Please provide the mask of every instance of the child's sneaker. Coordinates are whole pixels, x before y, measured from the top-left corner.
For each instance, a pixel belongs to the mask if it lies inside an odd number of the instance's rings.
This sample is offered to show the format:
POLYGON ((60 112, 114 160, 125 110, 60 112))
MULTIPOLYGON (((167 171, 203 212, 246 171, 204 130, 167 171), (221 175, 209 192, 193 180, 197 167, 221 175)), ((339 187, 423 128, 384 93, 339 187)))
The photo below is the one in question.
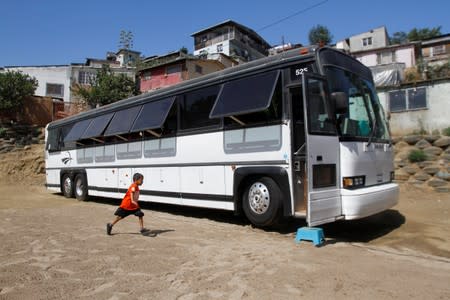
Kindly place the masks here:
POLYGON ((111 235, 112 227, 113 227, 112 224, 108 223, 107 223, 106 227, 107 235, 111 235))
POLYGON ((140 231, 140 233, 144 235, 144 234, 148 234, 150 231, 150 230, 146 228, 142 228, 140 231))

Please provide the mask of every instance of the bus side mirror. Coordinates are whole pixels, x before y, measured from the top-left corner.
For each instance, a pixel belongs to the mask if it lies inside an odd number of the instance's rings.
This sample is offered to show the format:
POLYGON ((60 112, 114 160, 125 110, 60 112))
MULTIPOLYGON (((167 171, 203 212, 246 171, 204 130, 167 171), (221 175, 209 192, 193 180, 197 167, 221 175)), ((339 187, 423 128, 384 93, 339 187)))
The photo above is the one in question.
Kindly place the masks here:
POLYGON ((338 114, 343 114, 347 112, 348 110, 348 97, 346 93, 344 92, 335 92, 331 93, 331 100, 335 109, 335 113, 338 114))

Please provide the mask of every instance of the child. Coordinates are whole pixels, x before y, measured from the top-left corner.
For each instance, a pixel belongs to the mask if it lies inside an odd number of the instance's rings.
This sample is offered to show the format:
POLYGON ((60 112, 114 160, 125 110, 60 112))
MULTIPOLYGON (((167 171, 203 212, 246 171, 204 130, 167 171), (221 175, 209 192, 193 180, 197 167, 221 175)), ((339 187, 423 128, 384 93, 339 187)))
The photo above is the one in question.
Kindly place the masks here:
POLYGON ((139 218, 140 230, 141 234, 146 234, 149 230, 144 227, 143 222, 143 218, 144 214, 141 210, 138 203, 139 195, 139 186, 143 184, 144 175, 136 172, 133 176, 133 182, 128 189, 119 207, 114 214, 118 217, 111 223, 107 223, 106 230, 107 228, 107 234, 110 235, 113 227, 117 222, 126 217, 133 214, 139 218))

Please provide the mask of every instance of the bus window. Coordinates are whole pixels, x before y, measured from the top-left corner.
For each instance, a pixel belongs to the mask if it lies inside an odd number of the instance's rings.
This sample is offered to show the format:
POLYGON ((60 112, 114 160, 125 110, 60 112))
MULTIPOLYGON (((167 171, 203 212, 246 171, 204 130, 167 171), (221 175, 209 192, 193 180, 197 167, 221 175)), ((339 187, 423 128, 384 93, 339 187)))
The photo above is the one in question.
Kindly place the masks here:
POLYGON ((180 118, 181 122, 180 127, 181 130, 186 130, 220 125, 221 121, 220 119, 210 119, 209 115, 219 93, 221 85, 216 85, 188 93, 180 97, 180 118))
MULTIPOLYGON (((281 80, 278 80, 276 84, 271 90, 270 94, 266 94, 265 97, 269 97, 264 101, 268 102, 266 106, 259 110, 254 112, 241 114, 237 113, 235 115, 224 118, 225 126, 227 129, 252 126, 260 126, 269 124, 273 124, 281 122, 282 114, 282 95, 281 80)), ((242 102, 251 102, 252 97, 256 97, 261 96, 258 91, 258 88, 253 87, 254 96, 248 95, 249 99, 242 97, 238 99, 242 102)))

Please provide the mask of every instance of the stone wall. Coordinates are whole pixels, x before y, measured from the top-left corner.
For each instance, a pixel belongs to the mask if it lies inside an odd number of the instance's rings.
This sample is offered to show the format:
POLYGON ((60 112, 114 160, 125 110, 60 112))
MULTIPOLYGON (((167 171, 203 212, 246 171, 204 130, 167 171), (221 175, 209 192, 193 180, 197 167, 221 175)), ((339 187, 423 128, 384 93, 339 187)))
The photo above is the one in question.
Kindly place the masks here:
POLYGON ((14 123, 15 124, 8 123, 0 124, 0 153, 4 153, 18 149, 28 148, 32 144, 44 144, 44 127, 25 125, 14 123))
POLYGON ((450 137, 446 136, 430 135, 408 135, 410 136, 397 137, 393 139, 394 143, 395 157, 394 161, 395 167, 395 180, 400 183, 405 182, 428 189, 432 189, 436 191, 445 193, 450 191, 450 137), (412 150, 421 150, 427 155, 424 161, 414 163, 409 161, 408 156, 412 150))

